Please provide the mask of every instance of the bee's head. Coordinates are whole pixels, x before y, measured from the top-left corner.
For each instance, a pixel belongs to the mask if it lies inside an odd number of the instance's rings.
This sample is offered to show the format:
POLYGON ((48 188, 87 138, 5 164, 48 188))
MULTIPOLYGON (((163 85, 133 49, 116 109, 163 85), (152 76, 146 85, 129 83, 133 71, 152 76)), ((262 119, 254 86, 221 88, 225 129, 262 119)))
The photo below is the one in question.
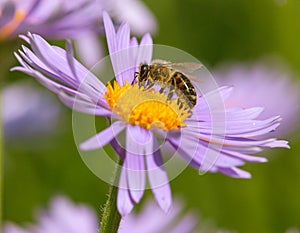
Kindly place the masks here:
POLYGON ((139 77, 140 75, 140 80, 138 81, 142 81, 146 79, 147 79, 148 75, 149 69, 150 68, 148 64, 144 63, 143 62, 140 66, 140 73, 139 77))

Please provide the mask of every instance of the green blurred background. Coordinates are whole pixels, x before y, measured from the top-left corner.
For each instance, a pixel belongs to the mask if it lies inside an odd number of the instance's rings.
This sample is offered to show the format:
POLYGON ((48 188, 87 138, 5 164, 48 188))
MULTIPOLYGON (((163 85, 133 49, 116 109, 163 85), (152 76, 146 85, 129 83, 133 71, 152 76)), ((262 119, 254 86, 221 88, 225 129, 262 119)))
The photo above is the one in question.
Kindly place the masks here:
MULTIPOLYGON (((267 56, 276 56, 281 58, 297 76, 300 69, 300 55, 299 51, 300 33, 300 0, 191 0, 182 1, 164 0, 147 0, 146 3, 155 15, 159 25, 159 31, 154 37, 155 43, 165 44, 179 48, 195 56, 209 68, 213 68, 225 62, 253 62, 267 56)), ((300 152, 299 132, 288 136, 292 150, 275 149, 264 154, 271 160, 264 164, 248 164, 244 168, 252 173, 253 178, 249 180, 241 180, 230 178, 220 174, 207 174, 199 177, 197 172, 190 167, 170 183, 174 193, 184 198, 188 207, 197 211, 201 217, 199 221, 206 220, 212 220, 217 227, 245 233, 255 232, 264 233, 285 232, 288 228, 295 227, 300 229, 300 152)), ((83 163, 76 148, 72 133, 71 111, 64 107, 64 111, 57 129, 50 135, 30 140, 9 141, 4 143, 4 172, 3 219, 19 223, 33 221, 33 213, 36 208, 49 202, 50 198, 56 194, 64 194, 76 201, 88 203, 100 212, 100 208, 105 201, 108 185, 96 177, 83 163)), ((20 74, 10 73, 9 80, 23 78, 20 74)))

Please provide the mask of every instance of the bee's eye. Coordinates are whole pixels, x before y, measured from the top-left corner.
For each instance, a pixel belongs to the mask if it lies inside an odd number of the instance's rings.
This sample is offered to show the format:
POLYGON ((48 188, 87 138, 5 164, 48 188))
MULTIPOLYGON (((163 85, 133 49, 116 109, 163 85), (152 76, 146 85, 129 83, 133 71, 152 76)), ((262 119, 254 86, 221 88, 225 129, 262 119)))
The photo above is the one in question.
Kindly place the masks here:
POLYGON ((142 65, 141 68, 142 71, 147 71, 148 67, 148 65, 142 65))

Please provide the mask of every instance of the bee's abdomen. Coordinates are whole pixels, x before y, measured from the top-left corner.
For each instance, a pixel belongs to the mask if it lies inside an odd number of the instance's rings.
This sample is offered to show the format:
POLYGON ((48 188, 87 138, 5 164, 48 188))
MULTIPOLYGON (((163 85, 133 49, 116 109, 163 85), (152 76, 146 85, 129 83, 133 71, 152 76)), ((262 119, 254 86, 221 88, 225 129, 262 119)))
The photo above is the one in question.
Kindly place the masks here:
POLYGON ((189 79, 186 76, 179 72, 175 72, 173 76, 175 80, 175 84, 177 88, 178 89, 183 93, 188 100, 189 103, 188 104, 191 108, 195 106, 196 105, 197 97, 195 89, 193 85, 189 79))

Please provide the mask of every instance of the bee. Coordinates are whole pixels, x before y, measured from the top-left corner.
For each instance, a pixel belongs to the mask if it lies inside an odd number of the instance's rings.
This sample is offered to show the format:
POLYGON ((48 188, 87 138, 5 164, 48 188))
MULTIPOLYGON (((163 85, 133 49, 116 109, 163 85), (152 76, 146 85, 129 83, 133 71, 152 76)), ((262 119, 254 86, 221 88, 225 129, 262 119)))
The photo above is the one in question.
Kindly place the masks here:
POLYGON ((192 76, 187 75, 199 69, 203 66, 199 63, 174 63, 161 60, 155 60, 150 64, 144 63, 140 64, 139 71, 135 73, 135 77, 132 83, 133 84, 137 78, 138 86, 143 86, 147 89, 149 89, 158 83, 161 87, 160 92, 162 93, 167 86, 169 88, 168 99, 171 99, 175 92, 180 99, 184 99, 189 108, 192 109, 196 105, 197 101, 197 96, 195 88, 190 79, 192 76))

